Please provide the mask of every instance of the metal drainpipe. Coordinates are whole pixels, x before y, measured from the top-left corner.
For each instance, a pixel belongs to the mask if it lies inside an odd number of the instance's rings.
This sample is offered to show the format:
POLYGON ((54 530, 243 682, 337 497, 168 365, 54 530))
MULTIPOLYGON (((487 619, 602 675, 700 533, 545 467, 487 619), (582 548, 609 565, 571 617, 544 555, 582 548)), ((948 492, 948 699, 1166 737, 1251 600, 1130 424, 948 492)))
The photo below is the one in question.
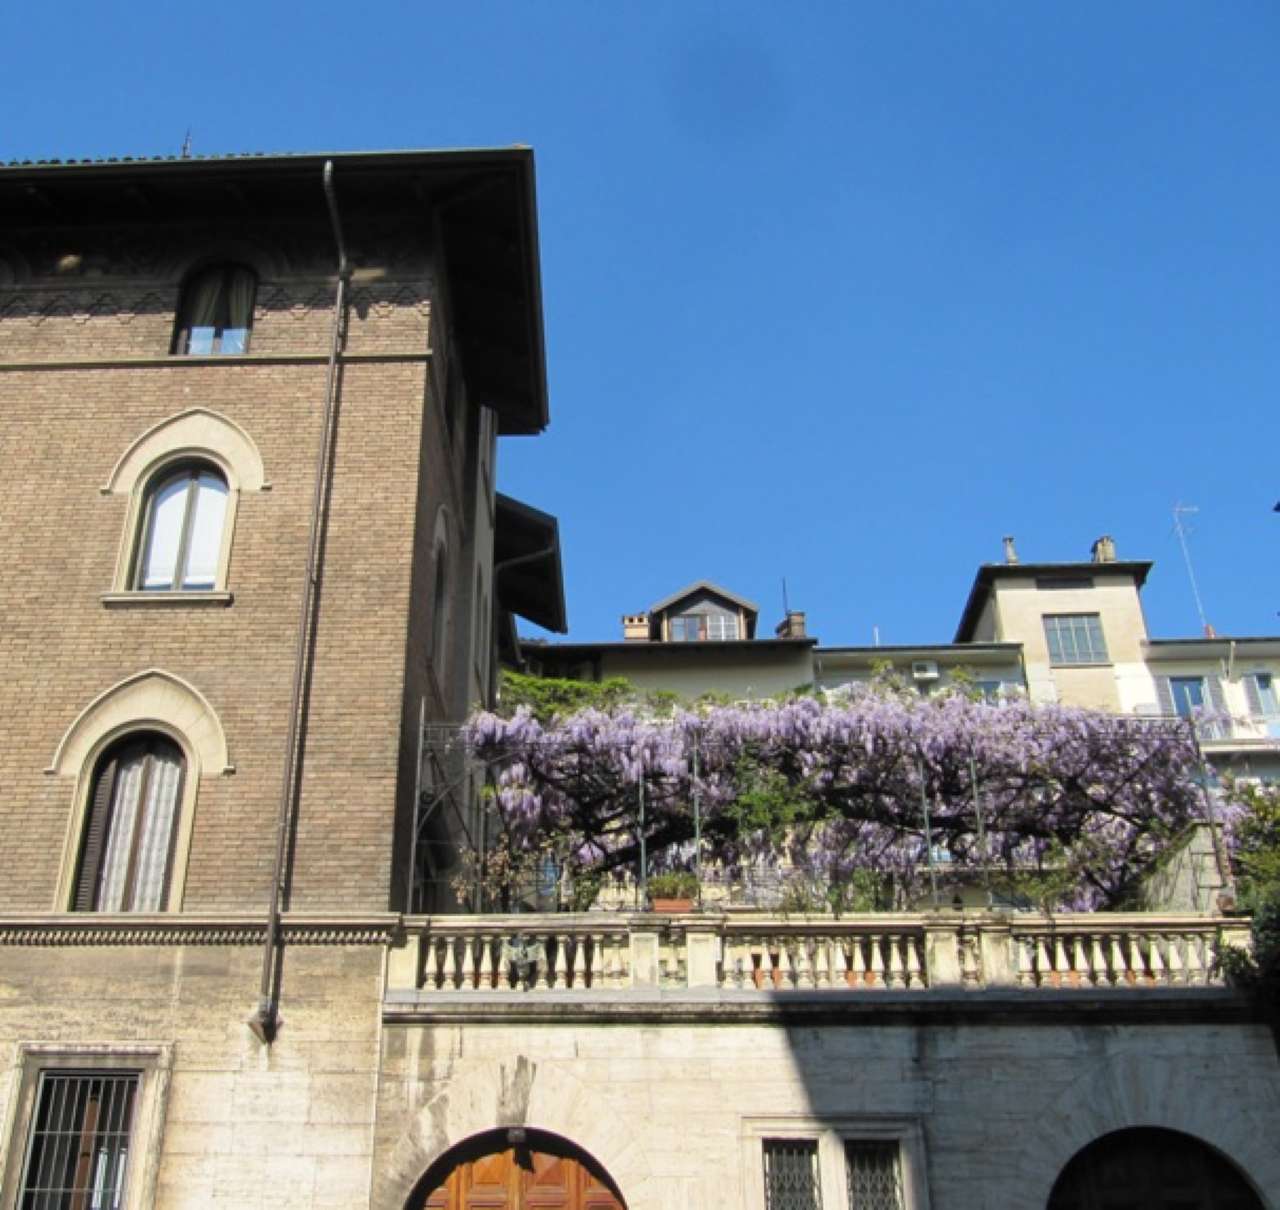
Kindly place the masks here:
POLYGON ((322 433, 317 454, 309 532, 307 568, 299 613, 294 672, 277 829, 277 840, 262 965, 258 1009, 249 1026, 268 1045, 274 1039, 279 1023, 278 1011, 279 991, 275 978, 275 959, 280 937, 280 922, 288 844, 294 821, 294 806, 297 796, 298 745, 302 709, 311 670, 310 637, 318 597, 317 590, 322 557, 323 516, 328 492, 337 399, 337 366, 343 338, 347 286, 350 274, 333 184, 333 161, 324 163, 323 187, 338 254, 338 281, 334 309, 324 402, 322 433))

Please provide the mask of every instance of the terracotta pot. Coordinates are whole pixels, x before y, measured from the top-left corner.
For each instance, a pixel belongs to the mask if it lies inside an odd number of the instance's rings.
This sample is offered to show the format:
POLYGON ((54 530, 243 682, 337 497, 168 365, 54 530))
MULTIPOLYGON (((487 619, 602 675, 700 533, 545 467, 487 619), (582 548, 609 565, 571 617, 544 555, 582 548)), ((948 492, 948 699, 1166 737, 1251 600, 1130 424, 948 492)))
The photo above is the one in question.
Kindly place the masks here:
POLYGON ((650 903, 651 910, 657 913, 672 914, 692 911, 695 901, 691 898, 653 898, 650 903))

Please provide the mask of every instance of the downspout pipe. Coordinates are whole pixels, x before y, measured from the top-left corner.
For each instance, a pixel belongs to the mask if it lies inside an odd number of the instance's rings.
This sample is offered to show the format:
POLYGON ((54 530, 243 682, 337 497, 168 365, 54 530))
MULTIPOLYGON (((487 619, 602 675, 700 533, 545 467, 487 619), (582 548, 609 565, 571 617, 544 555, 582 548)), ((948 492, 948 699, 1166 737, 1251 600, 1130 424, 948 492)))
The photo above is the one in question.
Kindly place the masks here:
POLYGON ((276 847, 263 952, 258 1007, 249 1025, 265 1044, 271 1044, 279 1027, 279 988, 276 974, 289 845, 294 826, 298 799, 299 745, 301 726, 313 665, 310 641, 318 605, 320 574, 323 560, 324 518, 329 491, 337 406, 338 365, 343 341, 347 289, 350 273, 333 181, 334 167, 331 159, 324 164, 322 183, 338 256, 337 281, 323 409, 322 432, 316 456, 306 572, 298 617, 293 680, 276 833, 276 847))

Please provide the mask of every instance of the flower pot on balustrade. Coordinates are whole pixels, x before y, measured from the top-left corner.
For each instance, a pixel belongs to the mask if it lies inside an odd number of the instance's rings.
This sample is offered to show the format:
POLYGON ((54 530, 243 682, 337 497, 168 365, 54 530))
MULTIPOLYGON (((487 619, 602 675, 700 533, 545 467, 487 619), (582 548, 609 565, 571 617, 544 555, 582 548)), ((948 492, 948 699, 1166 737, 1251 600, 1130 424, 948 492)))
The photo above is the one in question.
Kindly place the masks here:
POLYGON ((692 911, 699 888, 697 876, 689 871, 672 871, 655 875, 648 881, 647 890, 651 910, 657 913, 673 914, 692 911))
POLYGON ((676 897, 668 898, 650 897, 650 907, 653 912, 661 914, 674 914, 690 912, 694 909, 695 901, 692 897, 676 897))

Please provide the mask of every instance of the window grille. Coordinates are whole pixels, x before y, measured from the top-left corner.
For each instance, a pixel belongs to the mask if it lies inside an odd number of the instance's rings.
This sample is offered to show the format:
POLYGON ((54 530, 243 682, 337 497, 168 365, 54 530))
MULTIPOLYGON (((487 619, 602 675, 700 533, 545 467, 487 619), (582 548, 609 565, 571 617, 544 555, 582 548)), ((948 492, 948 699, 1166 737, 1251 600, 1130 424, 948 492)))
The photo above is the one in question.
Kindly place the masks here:
POLYGON ((1096 664, 1108 662, 1108 654, 1098 614, 1060 614, 1043 616, 1044 625, 1051 663, 1057 665, 1096 664))
POLYGON ((766 1210, 822 1210, 818 1160, 818 1145, 816 1140, 796 1139, 765 1139, 763 1145, 766 1203, 766 1210))
POLYGON ((849 1203, 852 1210, 904 1210, 899 1163, 898 1145, 896 1141, 849 1140, 845 1144, 846 1169, 848 1180, 849 1203))
POLYGON ((119 1210, 122 1204, 135 1100, 139 1082, 138 1073, 58 1072, 41 1073, 36 1114, 31 1131, 19 1203, 20 1210, 119 1210))

